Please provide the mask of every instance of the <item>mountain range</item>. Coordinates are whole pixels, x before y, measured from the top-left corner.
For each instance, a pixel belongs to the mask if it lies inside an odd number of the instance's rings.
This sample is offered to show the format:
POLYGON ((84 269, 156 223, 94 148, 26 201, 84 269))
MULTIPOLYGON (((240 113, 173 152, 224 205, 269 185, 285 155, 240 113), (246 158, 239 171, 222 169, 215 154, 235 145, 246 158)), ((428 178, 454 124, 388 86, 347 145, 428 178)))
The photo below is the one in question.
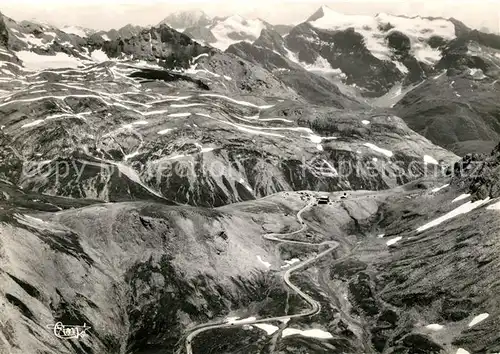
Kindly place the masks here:
POLYGON ((16 21, 0 13, 0 307, 0 353, 329 353, 500 353, 498 279, 500 168, 500 36, 471 29, 457 19, 381 15, 344 15, 324 5, 298 25, 275 25, 237 15, 211 18, 201 11, 172 14, 156 25, 144 27, 131 24, 117 30, 101 31, 69 26, 61 28, 36 21, 16 21), (65 330, 88 328, 87 335, 68 336, 65 330))

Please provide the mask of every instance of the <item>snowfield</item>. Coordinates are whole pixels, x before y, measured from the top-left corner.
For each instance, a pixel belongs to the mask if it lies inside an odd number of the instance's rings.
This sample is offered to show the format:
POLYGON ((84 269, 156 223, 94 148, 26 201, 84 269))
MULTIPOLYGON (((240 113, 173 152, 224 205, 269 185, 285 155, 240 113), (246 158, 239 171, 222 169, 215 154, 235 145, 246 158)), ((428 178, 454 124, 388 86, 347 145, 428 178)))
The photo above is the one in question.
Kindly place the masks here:
POLYGON ((266 28, 266 26, 264 22, 258 19, 252 20, 247 20, 238 15, 233 15, 217 23, 212 27, 210 29, 217 41, 217 42, 211 44, 216 48, 225 51, 230 45, 242 41, 231 38, 232 35, 237 34, 250 38, 252 42, 258 38, 262 30, 266 28))
POLYGON ((485 209, 490 210, 500 210, 500 202, 497 202, 493 204, 486 207, 488 208, 485 209))
POLYGON ((101 50, 96 50, 92 52, 91 57, 94 60, 98 62, 104 62, 110 60, 108 56, 101 50))
POLYGON ((59 52, 55 56, 44 55, 40 55, 32 52, 26 51, 20 51, 15 53, 23 63, 26 69, 35 71, 40 70, 46 69, 65 68, 76 68, 84 65, 83 63, 75 57, 72 57, 65 53, 59 52))
POLYGON ((262 256, 257 256, 258 261, 267 268, 270 268, 271 267, 271 263, 265 261, 260 257, 262 256))
POLYGON ((229 317, 231 318, 227 318, 227 322, 230 323, 237 325, 237 324, 239 325, 244 324, 251 323, 257 320, 257 318, 255 317, 250 317, 243 319, 239 319, 239 317, 229 317))
MULTIPOLYGON (((429 45, 423 42, 434 36, 439 36, 447 40, 451 40, 455 38, 455 27, 452 22, 444 19, 429 19, 418 16, 412 17, 404 17, 381 13, 375 16, 359 15, 346 15, 335 11, 326 6, 321 7, 325 16, 310 22, 313 26, 320 29, 333 30, 345 30, 351 27, 363 35, 367 47, 376 58, 383 60, 390 60, 392 50, 388 46, 385 40, 385 36, 393 31, 397 31, 401 32, 410 38, 414 54, 417 59, 425 63, 434 64, 441 58, 440 52, 431 48, 429 45), (387 32, 383 32, 380 28, 389 24, 394 27, 387 32)), ((403 65, 396 64, 399 70, 403 72, 406 70, 403 65)))
POLYGON ((313 64, 309 64, 304 62, 301 62, 298 57, 297 54, 288 49, 289 48, 284 47, 286 53, 286 57, 293 62, 300 65, 306 70, 320 74, 327 74, 336 76, 342 79, 347 77, 345 73, 343 73, 341 69, 337 68, 332 68, 329 62, 323 56, 318 56, 313 64))
POLYGON ((302 63, 297 59, 296 63, 297 63, 304 67, 306 70, 322 74, 329 74, 337 76, 340 78, 347 78, 346 74, 342 72, 342 70, 338 68, 332 68, 329 62, 322 56, 319 56, 313 64, 302 63))
POLYGON ((459 196, 453 200, 452 201, 451 203, 455 203, 459 201, 464 200, 470 197, 472 195, 470 194, 463 194, 459 196))

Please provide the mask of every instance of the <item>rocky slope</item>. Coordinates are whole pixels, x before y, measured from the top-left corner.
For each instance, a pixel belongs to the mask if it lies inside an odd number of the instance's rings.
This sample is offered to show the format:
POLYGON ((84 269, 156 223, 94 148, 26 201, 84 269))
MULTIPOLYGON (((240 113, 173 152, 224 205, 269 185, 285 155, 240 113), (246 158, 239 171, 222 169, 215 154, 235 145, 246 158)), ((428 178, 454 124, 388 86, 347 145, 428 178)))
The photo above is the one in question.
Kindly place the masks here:
MULTIPOLYGON (((373 324, 372 343, 380 352, 411 353, 415 352, 436 353, 493 353, 498 351, 498 300, 495 294, 498 282, 489 275, 496 272, 498 265, 493 255, 498 246, 494 236, 499 228, 497 210, 490 206, 485 206, 487 199, 474 202, 452 200, 457 194, 449 191, 437 192, 428 191, 414 194, 409 201, 389 199, 387 206, 382 209, 383 218, 378 225, 390 240, 401 240, 391 247, 390 255, 375 266, 370 266, 353 277, 352 281, 364 279, 374 291, 369 295, 370 301, 363 300, 365 313, 370 317, 373 324), (459 215, 444 222, 450 215, 459 215)), ((374 252, 372 248, 366 250, 365 258, 369 263, 373 259, 368 252, 374 252)))
POLYGON ((112 201, 130 200, 140 196, 196 205, 214 206, 261 197, 281 191, 311 189, 336 190, 355 188, 383 189, 404 183, 424 173, 429 166, 452 163, 457 157, 433 145, 407 128, 400 119, 382 111, 364 109, 363 105, 345 96, 329 82, 296 66, 293 73, 277 73, 270 67, 265 68, 232 55, 201 46, 180 33, 163 26, 142 31, 139 36, 111 41, 88 39, 91 56, 99 51, 102 60, 117 59, 100 64, 81 60, 79 69, 41 71, 31 74, 21 70, 16 90, 2 99, 0 109, 4 115, 3 143, 6 157, 14 167, 4 171, 4 177, 26 189, 56 195, 112 201), (123 62, 131 58, 141 59, 143 64, 123 62), (324 96, 311 95, 320 91, 324 96), (160 67, 178 69, 166 71, 160 67))
MULTIPOLYGON (((500 37, 470 29, 456 19, 449 19, 393 16, 385 14, 374 16, 349 16, 337 13, 327 7, 322 7, 305 22, 293 28, 285 37, 266 29, 253 44, 240 42, 232 45, 226 50, 273 70, 292 86, 297 81, 311 83, 311 77, 296 68, 300 66, 309 72, 324 77, 340 88, 344 94, 377 107, 394 107, 395 114, 402 117, 411 128, 438 144, 460 155, 472 152, 489 152, 498 140, 498 106, 497 101, 500 37)), ((324 89, 328 86, 324 81, 313 85, 299 85, 319 100, 325 100, 324 89)))
MULTIPOLYGON (((126 350, 135 353, 183 350, 182 333, 197 324, 224 320, 229 316, 265 318, 297 313, 305 308, 299 299, 287 296, 278 271, 293 257, 304 259, 313 251, 298 247, 285 247, 277 253, 274 245, 264 243, 261 233, 299 228, 293 216, 304 204, 304 193, 281 193, 264 199, 216 209, 198 209, 140 202, 97 205, 75 210, 27 215, 10 199, 3 201, 2 226, 2 298, 9 317, 2 319, 4 340, 2 349, 15 354, 47 347, 63 353, 121 352, 126 350), (87 324, 92 327, 89 337, 71 343, 55 339, 43 326, 59 320, 87 324)), ((334 352, 427 353, 455 353, 461 347, 471 353, 494 352, 498 349, 496 281, 490 277, 498 266, 495 257, 498 211, 483 205, 467 214, 458 216, 421 232, 415 231, 430 221, 472 203, 450 201, 458 195, 454 185, 447 190, 433 191, 448 180, 439 178, 426 180, 385 192, 355 192, 332 194, 329 205, 315 207, 303 215, 311 230, 294 238, 317 242, 333 239, 342 243, 338 252, 292 279, 322 304, 320 315, 267 324, 277 331, 270 333, 253 326, 210 331, 198 337, 194 343, 195 352, 215 351, 229 353, 267 350, 320 353, 336 348, 334 352), (331 335, 321 339, 286 333, 316 328, 331 335), (477 225, 488 225, 478 231, 477 225)), ((23 192, 3 189, 4 195, 19 197, 23 192)), ((31 207, 43 209, 39 202, 32 202, 31 207)))
POLYGON ((499 104, 497 99, 499 86, 497 82, 500 77, 500 45, 494 41, 500 41, 500 37, 492 35, 486 39, 474 32, 467 37, 455 40, 444 49, 444 56, 436 67, 441 73, 436 75, 409 93, 394 107, 396 114, 400 116, 408 123, 411 128, 425 136, 435 143, 445 147, 459 154, 465 154, 471 152, 487 153, 498 143, 500 128, 499 104))
MULTIPOLYGON (((162 204, 140 203, 107 204, 49 214, 26 215, 18 206, 20 190, 14 193, 2 186, 2 194, 8 198, 2 201, 1 246, 2 253, 0 279, 2 290, 0 296, 3 310, 0 316, 2 338, 0 349, 1 353, 32 353, 42 350, 55 350, 60 353, 98 353, 143 352, 154 349, 172 352, 186 327, 225 315, 234 307, 252 303, 266 306, 265 290, 277 280, 269 275, 267 268, 258 257, 279 266, 279 259, 264 245, 260 235, 262 227, 253 214, 182 207, 169 207, 162 204), (82 340, 66 341, 56 338, 46 326, 60 321, 67 323, 85 323, 92 328, 90 336, 82 340)), ((285 296, 283 287, 276 283, 276 296, 285 296)), ((285 206, 276 203, 276 215, 285 206)), ((35 210, 41 201, 33 201, 31 207, 35 210)), ((292 218, 284 218, 283 223, 291 223, 292 218)))
MULTIPOLYGON (((99 64, 80 70, 45 73, 41 72, 31 78, 35 83, 49 77, 49 82, 32 85, 31 90, 16 92, 5 97, 0 105, 4 117, 3 142, 5 158, 13 167, 4 170, 4 178, 25 188, 55 195, 110 200, 146 195, 197 205, 220 205, 240 200, 253 199, 284 190, 365 188, 382 189, 406 182, 425 172, 427 163, 452 163, 456 157, 409 130, 398 117, 363 110, 349 111, 318 106, 304 107, 305 102, 281 101, 289 95, 289 99, 298 98, 297 94, 275 78, 259 86, 257 66, 248 79, 243 75, 239 64, 234 68, 233 79, 217 78, 230 91, 220 92, 221 87, 201 76, 192 82, 186 80, 192 76, 173 77, 176 87, 169 88, 170 83, 124 80, 129 69, 125 64, 99 64), (281 95, 264 100, 245 95, 281 95), (136 187, 123 189, 122 178, 136 187), (200 91, 200 82, 206 82, 209 89, 200 91), (67 83, 74 76, 78 81, 67 83), (84 88, 79 80, 87 82, 84 88)), ((207 67, 217 72, 217 67, 226 56, 203 57, 207 67)), ((155 79, 162 71, 149 69, 136 72, 133 76, 155 79)), ((272 78, 269 72, 261 69, 263 78, 272 78)), ((225 72, 231 68, 226 61, 225 72)))
POLYGON ((293 28, 284 39, 280 53, 307 68, 326 71, 338 70, 343 74, 342 83, 357 87, 362 95, 369 97, 385 95, 398 81, 407 84, 418 82, 427 77, 441 57, 441 47, 456 37, 460 30, 467 31, 466 27, 457 21, 434 18, 408 17, 379 14, 374 17, 339 14, 328 7, 323 6, 303 23, 293 28))
POLYGON ((498 175, 500 163, 500 145, 497 145, 491 154, 468 154, 454 166, 454 182, 457 186, 477 199, 496 198, 500 197, 500 188, 498 175))
POLYGON ((225 51, 255 64, 263 66, 286 84, 311 103, 320 104, 341 108, 347 108, 364 107, 356 99, 343 94, 335 84, 321 75, 318 75, 304 68, 295 62, 281 55, 277 50, 284 50, 280 44, 282 39, 277 32, 271 31, 263 30, 261 36, 252 44, 245 42, 241 42, 231 46, 225 51), (277 42, 272 42, 274 38, 277 42))

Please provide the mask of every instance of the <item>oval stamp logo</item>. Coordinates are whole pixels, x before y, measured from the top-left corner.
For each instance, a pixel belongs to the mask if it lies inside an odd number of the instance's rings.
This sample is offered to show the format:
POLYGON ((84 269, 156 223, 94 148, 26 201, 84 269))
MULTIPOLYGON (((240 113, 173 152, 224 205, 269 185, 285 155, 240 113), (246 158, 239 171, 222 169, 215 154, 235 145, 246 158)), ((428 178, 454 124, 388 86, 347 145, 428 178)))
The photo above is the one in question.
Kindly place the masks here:
POLYGON ((89 335, 87 332, 91 327, 84 324, 82 326, 78 325, 65 325, 61 322, 57 322, 56 324, 47 325, 47 328, 51 329, 56 337, 63 339, 77 339, 84 338, 89 335))

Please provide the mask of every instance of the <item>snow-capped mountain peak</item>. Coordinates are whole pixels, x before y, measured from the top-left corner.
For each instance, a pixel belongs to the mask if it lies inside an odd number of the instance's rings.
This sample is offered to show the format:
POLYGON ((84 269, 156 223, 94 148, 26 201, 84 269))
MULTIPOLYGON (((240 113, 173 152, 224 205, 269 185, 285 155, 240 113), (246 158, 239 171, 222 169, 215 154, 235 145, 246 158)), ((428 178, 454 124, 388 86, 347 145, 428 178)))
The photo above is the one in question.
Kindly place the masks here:
POLYGON ((20 23, 31 23, 42 26, 44 28, 53 28, 57 27, 47 21, 43 21, 36 18, 30 18, 32 19, 20 21, 22 22, 20 23))
POLYGON ((169 15, 162 21, 158 25, 164 24, 168 25, 173 28, 182 31, 187 28, 196 27, 201 26, 202 27, 210 25, 212 23, 212 19, 204 12, 200 10, 194 10, 190 11, 186 11, 176 12, 169 15))
POLYGON ((331 8, 326 5, 322 5, 314 14, 309 17, 306 21, 307 22, 315 21, 333 12, 334 12, 331 8))
POLYGON ((73 34, 81 37, 84 38, 96 32, 95 30, 90 29, 79 26, 74 26, 66 25, 61 28, 62 31, 65 32, 69 34, 73 34))
POLYGON ((216 40, 212 45, 218 49, 225 50, 232 44, 242 41, 247 41, 252 42, 259 38, 261 31, 269 26, 267 23, 259 19, 247 19, 240 15, 233 15, 216 21, 210 28, 211 31, 216 40))
POLYGON ((452 21, 439 18, 412 17, 393 15, 384 13, 380 13, 374 16, 362 15, 350 15, 337 12, 326 6, 323 6, 311 16, 308 21, 313 27, 324 30, 332 30, 339 31, 352 28, 364 37, 365 45, 376 58, 383 60, 389 60, 392 52, 387 43, 387 36, 393 32, 399 32, 408 38, 411 43, 412 54, 420 61, 431 65, 436 63, 440 58, 440 53, 426 42, 433 37, 439 37, 444 40, 448 41, 455 38, 455 26, 452 21))
POLYGON ((232 15, 227 17, 222 21, 231 21, 242 22, 240 23, 246 22, 246 20, 242 15, 238 14, 234 14, 232 15))
POLYGON ((223 50, 227 49, 232 44, 242 41, 248 41, 253 42, 259 37, 263 29, 267 28, 269 25, 260 19, 247 19, 240 15, 232 15, 213 24, 210 29, 217 41, 211 45, 223 50))

